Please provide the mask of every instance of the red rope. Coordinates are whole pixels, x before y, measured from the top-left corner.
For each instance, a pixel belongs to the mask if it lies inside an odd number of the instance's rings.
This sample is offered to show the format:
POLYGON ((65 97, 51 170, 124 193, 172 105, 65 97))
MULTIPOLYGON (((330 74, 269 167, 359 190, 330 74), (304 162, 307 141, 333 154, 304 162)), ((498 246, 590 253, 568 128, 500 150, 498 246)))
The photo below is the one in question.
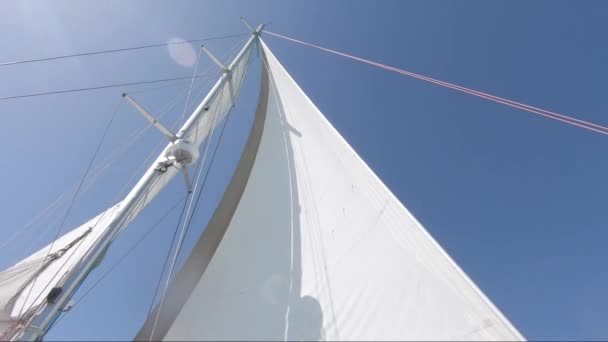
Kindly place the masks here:
POLYGON ((540 115, 569 124, 575 126, 606 135, 608 135, 608 127, 554 112, 540 108, 528 105, 504 98, 471 89, 418 74, 365 59, 309 43, 265 30, 264 33, 325 51, 334 54, 391 71, 422 80, 462 92, 516 108, 532 113, 540 115))

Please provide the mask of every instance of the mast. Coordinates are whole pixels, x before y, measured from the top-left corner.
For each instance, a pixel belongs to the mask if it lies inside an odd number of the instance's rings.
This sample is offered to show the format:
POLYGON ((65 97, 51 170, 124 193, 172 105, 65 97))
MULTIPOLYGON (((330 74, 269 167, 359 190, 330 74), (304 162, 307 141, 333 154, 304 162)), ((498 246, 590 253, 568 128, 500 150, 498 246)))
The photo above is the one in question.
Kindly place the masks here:
MULTIPOLYGON (((126 197, 120 202, 118 211, 109 223, 108 228, 95 243, 87 254, 73 270, 66 277, 62 284, 51 291, 42 310, 25 328, 22 335, 19 339, 25 341, 34 341, 41 340, 54 322, 64 310, 70 299, 99 261, 115 237, 134 219, 137 214, 136 208, 146 203, 159 193, 148 193, 156 183, 167 171, 167 167, 174 166, 183 171, 187 187, 189 187, 189 179, 186 167, 198 157, 198 147, 191 143, 186 139, 197 127, 197 123, 207 112, 210 103, 227 82, 231 82, 232 77, 231 72, 257 41, 263 28, 261 24, 257 29, 253 30, 251 36, 228 67, 222 67, 224 72, 217 82, 182 127, 177 134, 172 135, 161 125, 159 126, 154 118, 125 94, 123 94, 137 109, 169 138, 169 143, 126 197)), ((206 51, 215 62, 220 63, 216 58, 206 51)), ((168 176, 175 176, 174 172, 168 176)))

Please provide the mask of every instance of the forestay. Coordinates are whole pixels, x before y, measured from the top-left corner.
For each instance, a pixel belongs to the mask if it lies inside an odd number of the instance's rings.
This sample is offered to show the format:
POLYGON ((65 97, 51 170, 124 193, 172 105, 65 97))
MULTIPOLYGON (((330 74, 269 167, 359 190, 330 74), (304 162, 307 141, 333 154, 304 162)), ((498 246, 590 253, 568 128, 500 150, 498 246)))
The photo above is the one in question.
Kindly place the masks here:
POLYGON ((312 340, 523 340, 522 336, 472 282, 348 144, 303 92, 262 41, 264 64, 260 100, 252 129, 240 162, 225 195, 188 260, 173 282, 160 312, 156 309, 137 336, 138 340, 312 340))

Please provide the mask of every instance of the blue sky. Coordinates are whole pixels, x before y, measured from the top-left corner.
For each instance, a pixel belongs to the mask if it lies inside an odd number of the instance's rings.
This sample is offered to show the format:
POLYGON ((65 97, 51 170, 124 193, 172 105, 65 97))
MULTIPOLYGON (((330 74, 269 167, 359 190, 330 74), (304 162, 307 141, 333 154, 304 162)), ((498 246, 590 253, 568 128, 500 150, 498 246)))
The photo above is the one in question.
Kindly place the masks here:
MULTIPOLYGON (((608 295, 606 202, 608 165, 605 156, 608 137, 268 36, 264 40, 304 90, 370 166, 512 322, 529 339, 575 340, 608 339, 608 295)), ((608 49, 604 45, 608 6, 605 2, 353 1, 279 1, 153 2, 145 1, 53 2, 13 0, 0 2, 0 33, 4 47, 0 52, 0 62, 166 42, 174 38, 192 39, 247 32, 238 18, 243 15, 253 23, 273 22, 269 30, 464 86, 602 124, 608 123, 604 81, 608 76, 608 49)), ((187 81, 171 87, 143 86, 6 101, 0 101, 0 134, 5 144, 0 185, 4 192, 0 233, 3 240, 78 182, 121 93, 127 91, 153 112, 160 112, 164 105, 189 86, 187 81)), ((48 339, 131 339, 145 318, 178 213, 173 213, 154 234, 79 304, 49 333, 48 339)), ((0 96, 151 79, 191 75, 194 67, 178 64, 166 47, 146 50, 0 68, 0 96)), ((191 245, 219 197, 242 146, 256 100, 259 65, 255 60, 215 164, 189 239, 191 245)), ((132 173, 163 137, 150 129, 78 199, 64 231, 110 205, 132 173)), ((84 285, 84 290, 114 261, 171 205, 184 193, 181 179, 177 179, 116 242, 106 260, 84 285)), ((57 226, 39 224, 0 252, 0 267, 8 266, 24 256, 29 244, 40 247, 51 239, 57 226)), ((124 104, 98 157, 105 157, 145 121, 124 104)), ((244 40, 246 35, 207 44, 218 55, 226 56, 244 40)), ((184 105, 183 95, 164 119, 169 124, 180 116, 184 105)), ((199 71, 214 70, 210 60, 202 58, 199 71)), ((177 52, 187 60, 187 49, 177 52)), ((203 95, 196 91, 193 101, 203 95)), ((206 80, 195 83, 202 88, 206 80)))

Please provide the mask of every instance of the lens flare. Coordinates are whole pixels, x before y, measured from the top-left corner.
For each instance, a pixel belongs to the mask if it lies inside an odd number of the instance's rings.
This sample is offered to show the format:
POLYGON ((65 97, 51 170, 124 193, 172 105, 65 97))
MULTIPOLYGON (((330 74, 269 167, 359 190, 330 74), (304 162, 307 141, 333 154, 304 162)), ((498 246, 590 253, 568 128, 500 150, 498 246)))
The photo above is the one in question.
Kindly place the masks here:
POLYGON ((170 57, 178 64, 185 67, 191 67, 196 63, 197 54, 192 44, 188 43, 184 39, 175 37, 177 38, 171 38, 168 42, 168 49, 170 57))

